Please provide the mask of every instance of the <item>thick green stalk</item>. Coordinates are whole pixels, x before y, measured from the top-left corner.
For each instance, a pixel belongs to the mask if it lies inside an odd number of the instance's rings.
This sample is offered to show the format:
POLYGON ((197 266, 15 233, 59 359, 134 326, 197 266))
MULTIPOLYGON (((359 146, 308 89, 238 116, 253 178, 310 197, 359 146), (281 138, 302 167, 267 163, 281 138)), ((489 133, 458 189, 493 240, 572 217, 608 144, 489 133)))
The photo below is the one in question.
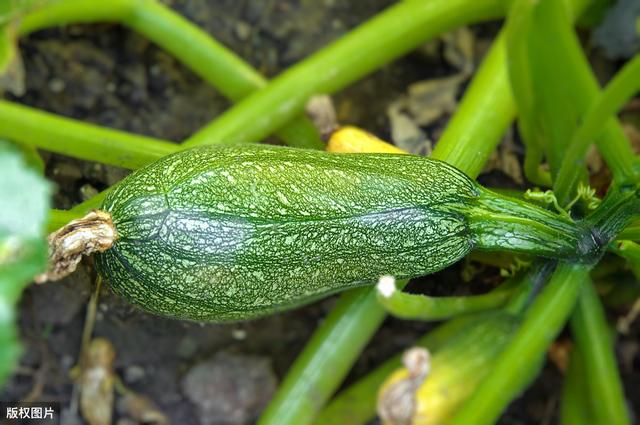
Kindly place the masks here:
POLYGON ((599 255, 600 247, 593 242, 590 230, 578 223, 572 222, 568 217, 539 208, 519 199, 499 196, 485 189, 480 189, 480 195, 474 204, 473 208, 465 214, 469 219, 469 225, 475 236, 476 248, 482 250, 508 250, 516 253, 520 252, 550 258, 574 259, 578 261, 591 261, 599 255))
POLYGON ((629 262, 635 267, 640 269, 640 244, 633 241, 627 240, 619 240, 609 245, 609 250, 615 253, 623 258, 629 262))
POLYGON ((6 101, 0 99, 0 136, 16 141, 32 145, 42 149, 82 159, 133 169, 138 168, 149 162, 178 150, 178 145, 171 142, 94 125, 48 113, 36 109, 6 101))
POLYGON ((632 186, 615 186, 610 189, 600 206, 582 221, 587 224, 593 229, 592 232, 602 246, 606 245, 612 241, 626 226, 640 215, 640 185, 632 186))
POLYGON ((593 405, 589 397, 587 373, 580 350, 572 349, 570 359, 569 367, 566 372, 563 384, 561 405, 560 406, 560 421, 561 425, 581 425, 593 422, 593 405))
POLYGON ((469 424, 490 424, 495 422, 511 400, 519 394, 530 382, 535 375, 536 367, 544 357, 547 349, 564 325, 574 306, 583 282, 588 279, 589 267, 580 265, 562 264, 554 273, 549 283, 527 311, 522 325, 516 332, 512 340, 505 350, 499 355, 493 371, 479 386, 474 394, 458 413, 452 423, 456 425, 469 424))
POLYGON ((334 93, 396 58, 408 52, 436 35, 468 23, 496 18, 505 13, 505 0, 480 0, 472 2, 465 0, 435 0, 429 1, 413 0, 399 2, 336 41, 278 76, 265 88, 248 97, 187 140, 187 144, 192 146, 210 143, 227 143, 256 141, 280 126, 302 111, 309 98, 315 94, 334 93))
MULTIPOLYGON (((576 166, 583 166, 585 156, 591 141, 601 133, 606 124, 613 120, 615 114, 640 88, 640 55, 636 55, 633 59, 626 64, 611 80, 600 95, 596 97, 596 101, 585 114, 583 122, 574 133, 568 146, 554 185, 556 192, 564 194, 573 194, 578 182, 575 178, 574 170, 576 166)), ((635 181, 634 174, 626 175, 631 169, 621 168, 617 173, 617 184, 623 184, 635 181)))
POLYGON ((635 223, 632 223, 623 230, 622 230, 618 236, 618 238, 624 240, 624 239, 635 240, 640 240, 640 226, 637 222, 633 222, 635 223))
POLYGON ((516 107, 509 82, 506 64, 505 35, 503 30, 495 40, 491 49, 484 60, 486 65, 481 66, 477 71, 465 95, 464 99, 458 106, 456 112, 452 117, 432 153, 433 158, 444 160, 453 165, 465 170, 469 176, 477 176, 482 170, 488 158, 515 118, 516 114, 516 107))
MULTIPOLYGON (((238 101, 267 84, 267 80, 263 77, 248 64, 201 29, 167 7, 155 0, 112 0, 104 2, 97 2, 93 0, 66 0, 47 4, 26 15, 22 20, 20 26, 20 34, 26 34, 44 28, 62 24, 112 21, 121 23, 142 34, 173 55, 232 101, 238 101)), ((285 142, 292 146, 321 149, 323 145, 316 130, 305 116, 292 117, 290 124, 282 123, 282 133, 278 132, 285 142)))
POLYGON ((576 345, 574 349, 579 350, 588 367, 584 369, 587 377, 591 405, 596 416, 595 423, 629 424, 630 420, 627 411, 622 385, 617 367, 613 348, 613 344, 604 311, 592 282, 588 279, 582 286, 577 305, 570 322, 576 345))
POLYGON ((285 379, 281 384, 275 396, 259 420, 258 424, 300 424, 311 423, 326 401, 335 391, 357 357, 379 326, 384 316, 384 310, 377 305, 374 289, 369 288, 349 291, 342 295, 335 307, 315 332, 289 370, 285 379))
MULTIPOLYGON (((336 339, 349 341, 355 337, 360 341, 369 341, 385 317, 384 309, 378 304, 376 291, 371 288, 360 288, 345 294, 347 306, 331 313, 328 319, 321 325, 294 364, 261 420, 260 424, 300 424, 309 423, 340 384, 359 355, 362 346, 349 343, 341 346, 335 343, 336 339), (294 384, 303 377, 315 374, 316 379, 325 381, 319 393, 313 381, 305 379, 303 391, 294 392, 301 388, 294 384), (319 364, 324 366, 320 373, 316 370, 319 364), (350 298, 357 299, 359 303, 349 302, 350 298)), ((433 156, 451 163, 473 177, 480 172, 484 163, 501 138, 510 123, 495 116, 494 111, 505 110, 504 104, 513 104, 506 74, 503 54, 494 50, 504 48, 499 41, 491 49, 459 105, 458 112, 445 132, 452 136, 442 137, 433 156), (459 141, 452 135, 464 133, 467 128, 466 137, 459 141), (482 148, 476 147, 476 140, 483 140, 485 144, 482 148), (484 91, 490 86, 493 91, 484 91)))

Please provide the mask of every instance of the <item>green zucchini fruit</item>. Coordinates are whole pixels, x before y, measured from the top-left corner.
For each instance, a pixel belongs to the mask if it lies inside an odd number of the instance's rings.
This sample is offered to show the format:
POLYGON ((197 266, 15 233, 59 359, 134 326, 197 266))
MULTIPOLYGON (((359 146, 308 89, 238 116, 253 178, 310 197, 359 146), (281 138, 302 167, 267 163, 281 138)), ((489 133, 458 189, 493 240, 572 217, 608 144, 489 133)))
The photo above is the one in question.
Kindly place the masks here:
POLYGON ((589 232, 564 218, 537 207, 487 191, 457 169, 445 163, 419 156, 384 154, 341 154, 257 145, 236 147, 203 147, 172 154, 128 176, 107 196, 101 209, 111 214, 119 238, 111 249, 95 256, 98 270, 116 292, 150 312, 186 319, 214 321, 241 320, 296 306, 343 289, 376 282, 382 274, 402 278, 420 276, 440 270, 464 257, 472 249, 507 249, 539 255, 577 259, 597 249, 589 232))

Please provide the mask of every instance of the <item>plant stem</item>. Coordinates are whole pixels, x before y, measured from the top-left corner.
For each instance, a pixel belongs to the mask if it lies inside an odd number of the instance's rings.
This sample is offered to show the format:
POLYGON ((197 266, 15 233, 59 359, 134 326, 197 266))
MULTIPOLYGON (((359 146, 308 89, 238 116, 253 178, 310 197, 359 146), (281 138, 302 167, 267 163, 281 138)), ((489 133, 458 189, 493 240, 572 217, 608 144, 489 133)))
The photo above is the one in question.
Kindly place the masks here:
POLYGON ((471 2, 464 0, 409 0, 395 4, 330 45, 295 65, 277 77, 265 88, 248 97, 187 140, 189 147, 209 143, 228 143, 256 141, 280 126, 302 111, 305 104, 312 95, 334 93, 383 65, 415 48, 436 35, 468 23, 496 18, 504 14, 506 2, 502 0, 479 0, 471 2))
POLYGON ((573 346, 571 353, 569 367, 565 375, 562 392, 562 397, 560 409, 560 421, 561 425, 580 425, 589 423, 593 421, 592 403, 588 396, 588 389, 589 383, 586 377, 587 373, 582 356, 581 352, 573 346))
MULTIPOLYGON (((556 192, 570 194, 575 190, 578 182, 574 177, 576 176, 574 172, 575 166, 584 166, 584 158, 587 152, 590 142, 600 134, 607 123, 611 126, 612 117, 640 88, 640 55, 636 55, 633 59, 626 64, 612 79, 601 94, 596 97, 596 101, 585 114, 583 122, 574 133, 568 146, 554 185, 556 192)), ((635 174, 632 167, 621 167, 613 172, 618 185, 635 181, 635 174)))
POLYGON ((589 268, 582 265, 562 264, 555 271, 550 281, 525 314, 524 321, 505 350, 498 357, 493 371, 478 387, 473 395, 458 413, 451 424, 459 425, 472 423, 477 424, 494 423, 510 401, 520 393, 535 375, 536 367, 544 357, 546 350, 566 322, 575 304, 582 283, 588 278, 589 268))
MULTIPOLYGON (((267 80, 263 77, 248 64, 201 29, 167 7, 155 0, 112 0, 105 2, 97 2, 93 0, 66 0, 47 4, 26 15, 20 23, 20 31, 22 35, 51 26, 81 22, 100 22, 109 21, 122 23, 148 38, 170 53, 232 101, 238 101, 267 84, 267 80)), ((282 131, 277 133, 290 146, 321 149, 323 145, 316 130, 305 116, 292 117, 290 124, 282 123, 282 131)))
POLYGON ((609 191, 599 207, 584 219, 583 221, 592 228, 592 232, 602 246, 606 245, 612 241, 630 222, 637 218, 640 213, 640 186, 613 186, 609 191))
POLYGON ((429 321, 441 320, 464 314, 497 308, 505 304, 512 296, 518 285, 519 281, 515 279, 498 287, 487 294, 467 296, 456 296, 434 297, 416 294, 405 293, 400 290, 394 290, 388 297, 378 292, 378 301, 388 313, 395 317, 405 319, 429 321))
POLYGON ((587 280, 582 286, 577 305, 570 322, 576 345, 574 349, 579 350, 586 366, 585 371, 589 385, 588 386, 591 404, 596 417, 595 422, 599 423, 630 424, 630 419, 627 412, 622 385, 616 364, 610 332, 605 316, 604 311, 592 282, 587 276, 587 280))
POLYGON ((13 140, 35 146, 42 149, 82 159, 133 169, 138 168, 147 163, 178 150, 178 146, 171 142, 103 127, 59 116, 28 107, 6 101, 0 99, 0 136, 13 140))
POLYGON ((629 262, 635 267, 640 269, 640 244, 629 240, 620 240, 613 243, 609 245, 609 250, 615 253, 629 262))
POLYGON ((366 290, 352 290, 342 295, 334 308, 307 343, 302 353, 298 356, 268 407, 263 413, 258 424, 299 424, 310 423, 347 374, 354 362, 384 318, 384 311, 378 306, 372 289, 366 290))
MULTIPOLYGON (((533 146, 530 152, 535 153, 535 149, 544 148, 552 175, 556 176, 563 160, 573 164, 570 168, 573 174, 580 169, 579 178, 586 178, 585 167, 576 167, 576 163, 582 159, 567 156, 567 145, 582 118, 599 92, 599 87, 571 24, 571 19, 562 2, 546 1, 539 2, 519 1, 514 6, 510 15, 508 46, 511 76, 519 105, 521 130, 528 147, 533 146)), ((622 182, 633 175, 633 153, 617 120, 610 120, 596 141, 598 148, 616 179, 622 182)), ((560 204, 564 205, 571 199, 572 193, 556 193, 560 204)), ((578 4, 582 9, 587 4, 583 1, 578 4)), ((533 167, 530 163, 526 170, 532 171, 533 167)))
POLYGON ((480 189, 480 195, 474 202, 474 206, 465 214, 468 218, 470 228, 476 236, 476 248, 482 250, 505 250, 515 252, 521 252, 549 258, 582 260, 585 255, 593 254, 599 247, 585 242, 591 242, 590 232, 581 225, 575 223, 566 217, 515 198, 503 197, 485 189, 480 189))
MULTIPOLYGON (((342 296, 348 298, 343 311, 331 312, 330 318, 319 327, 288 375, 265 412, 265 417, 259 422, 263 425, 273 423, 284 425, 309 423, 343 380, 347 371, 356 360, 362 347, 350 344, 339 345, 335 342, 337 338, 348 341, 352 338, 362 341, 369 341, 385 317, 384 309, 378 304, 376 291, 372 288, 358 288, 342 296), (310 381, 305 382, 305 392, 294 392, 296 380, 303 376, 318 375, 317 364, 325 365, 320 373, 326 375, 321 378, 331 380, 331 385, 324 383, 320 393, 310 381), (335 362, 345 368, 337 375, 332 366, 335 362), (315 346, 320 339, 316 335, 324 337, 321 347, 315 346), (348 299, 358 299, 357 304, 348 299), (344 333, 349 329, 350 335, 344 333)), ((503 48, 502 43, 497 43, 490 50, 464 96, 458 108, 459 118, 454 117, 445 133, 451 135, 439 141, 434 157, 454 164, 472 177, 477 175, 488 157, 500 140, 509 123, 495 117, 494 112, 504 110, 504 103, 514 105, 506 76, 504 56, 494 50, 503 48), (468 127, 468 132, 462 140, 455 139, 453 135, 464 133, 468 127), (483 140, 485 145, 480 148, 476 146, 477 140, 483 140), (485 87, 493 87, 494 91, 485 91, 485 87), (495 127, 504 124, 503 128, 495 127)))
POLYGON ((621 239, 640 240, 640 223, 636 222, 634 222, 621 231, 617 238, 621 239))
POLYGON ((506 56, 504 31, 501 31, 495 40, 492 47, 484 59, 485 64, 478 69, 466 92, 463 100, 457 107, 456 113, 452 117, 432 153, 433 158, 444 160, 453 165, 464 170, 469 176, 477 176, 482 170, 487 160, 515 118, 516 114, 516 107, 509 82, 506 64, 506 56))

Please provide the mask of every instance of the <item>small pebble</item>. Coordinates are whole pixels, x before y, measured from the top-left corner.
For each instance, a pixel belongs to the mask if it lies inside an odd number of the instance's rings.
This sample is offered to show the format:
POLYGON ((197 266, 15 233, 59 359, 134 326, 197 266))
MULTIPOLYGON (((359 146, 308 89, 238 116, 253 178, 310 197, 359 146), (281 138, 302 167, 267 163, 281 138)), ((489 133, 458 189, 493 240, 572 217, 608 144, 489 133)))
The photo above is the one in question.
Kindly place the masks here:
POLYGON ((276 378, 268 358, 221 352, 210 360, 198 364, 191 368, 182 380, 182 389, 187 398, 198 407, 201 425, 242 425, 254 422, 274 394, 276 387, 276 378))

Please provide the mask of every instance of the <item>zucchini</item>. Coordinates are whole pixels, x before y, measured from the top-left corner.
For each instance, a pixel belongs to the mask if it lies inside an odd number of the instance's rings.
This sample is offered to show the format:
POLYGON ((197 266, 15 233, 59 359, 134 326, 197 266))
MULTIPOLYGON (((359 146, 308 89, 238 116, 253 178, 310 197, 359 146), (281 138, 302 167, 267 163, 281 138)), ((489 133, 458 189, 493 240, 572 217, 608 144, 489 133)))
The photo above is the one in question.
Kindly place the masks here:
POLYGON ((374 283, 382 275, 408 278, 435 272, 463 258, 471 249, 505 249, 557 257, 574 257, 595 250, 584 231, 569 220, 520 201, 504 198, 485 190, 459 170, 443 162, 412 155, 374 154, 341 154, 257 145, 236 147, 202 147, 169 155, 128 176, 106 198, 101 208, 112 215, 118 238, 111 249, 96 255, 96 268, 116 292, 150 312, 191 320, 222 321, 247 319, 296 306, 347 288, 374 283))

